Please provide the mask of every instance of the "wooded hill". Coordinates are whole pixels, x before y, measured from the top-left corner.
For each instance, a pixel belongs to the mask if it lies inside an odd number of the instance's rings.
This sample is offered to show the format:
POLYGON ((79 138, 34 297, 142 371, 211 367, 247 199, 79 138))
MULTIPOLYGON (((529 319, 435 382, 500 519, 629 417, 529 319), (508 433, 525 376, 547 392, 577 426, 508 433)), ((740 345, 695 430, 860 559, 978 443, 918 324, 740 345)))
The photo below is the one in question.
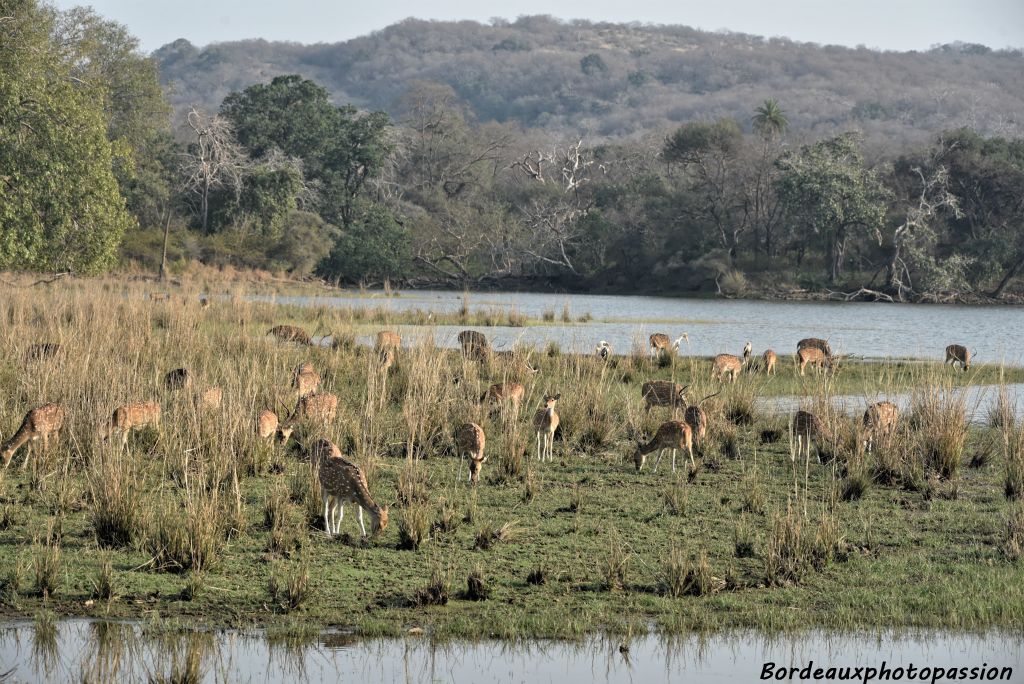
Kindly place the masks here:
POLYGON ((939 131, 966 126, 984 135, 1020 136, 1024 106, 1024 56, 1020 50, 995 50, 976 44, 942 45, 925 52, 888 52, 804 43, 735 33, 707 32, 686 27, 559 21, 542 15, 489 24, 407 20, 370 35, 334 44, 303 45, 255 40, 214 44, 200 49, 181 39, 154 52, 173 107, 180 113, 193 103, 214 112, 227 94, 282 74, 300 74, 326 87, 336 102, 397 114, 399 99, 417 80, 448 84, 478 122, 514 122, 558 136, 617 137, 668 131, 685 122, 726 117, 749 123, 752 109, 769 97, 785 104, 791 131, 818 138, 854 128, 862 131, 869 146, 901 147, 926 141, 939 131))

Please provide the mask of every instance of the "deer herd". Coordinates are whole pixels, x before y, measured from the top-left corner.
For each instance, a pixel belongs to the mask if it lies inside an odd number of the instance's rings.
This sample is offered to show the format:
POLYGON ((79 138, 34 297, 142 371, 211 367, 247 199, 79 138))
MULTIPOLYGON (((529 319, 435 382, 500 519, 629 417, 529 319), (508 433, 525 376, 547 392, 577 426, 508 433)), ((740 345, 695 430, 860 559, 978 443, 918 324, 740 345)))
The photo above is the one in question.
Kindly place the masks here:
MULTIPOLYGON (((357 505, 360 530, 365 537, 364 510, 369 514, 374 534, 388 525, 388 508, 377 505, 370 494, 364 472, 328 439, 317 439, 307 451, 315 466, 324 504, 325 529, 328 535, 337 534, 347 502, 357 505)), ((722 390, 691 404, 686 397, 687 386, 665 380, 643 382, 640 393, 647 413, 654 407, 670 407, 673 416, 682 409, 682 420, 663 421, 650 441, 637 444, 633 459, 636 470, 641 471, 647 455, 656 452, 655 473, 666 450, 671 451, 672 469, 676 470, 676 451, 684 451, 695 468, 694 447, 700 446, 707 434, 708 418, 702 404, 722 390)), ((327 425, 337 414, 338 396, 322 390, 322 380, 311 362, 303 362, 294 369, 290 380, 296 403, 291 415, 281 420, 270 408, 260 411, 255 420, 255 437, 268 442, 286 443, 299 425, 327 425)), ((44 452, 67 422, 68 410, 61 403, 47 403, 28 411, 17 431, 0 448, 5 468, 9 466, 16 452, 27 443, 30 452, 40 442, 44 452)), ((119 436, 121 449, 126 448, 131 431, 147 426, 160 429, 161 403, 151 400, 122 404, 95 428, 97 437, 104 442, 119 436)), ((770 348, 754 363, 752 343, 746 342, 741 356, 723 353, 713 357, 711 378, 734 383, 744 370, 775 375, 779 356, 770 348)), ((556 407, 561 393, 546 393, 531 420, 536 436, 536 456, 540 462, 553 460, 554 440, 561 421, 556 407)), ((457 426, 453 435, 459 458, 469 461, 469 484, 477 485, 485 458, 486 433, 478 423, 467 422, 457 426)), ((808 338, 798 341, 794 364, 802 376, 808 364, 818 371, 836 372, 836 361, 827 339, 808 338)), ((870 451, 876 438, 894 429, 900 416, 896 405, 883 400, 868 407, 862 420, 866 449, 870 451)), ((527 389, 519 381, 492 384, 478 401, 492 412, 509 410, 517 417, 527 389)), ((457 338, 465 359, 480 361, 496 358, 514 359, 510 352, 493 352, 486 335, 466 329, 457 338)), ((798 456, 807 453, 821 432, 821 420, 808 411, 800 410, 793 416, 792 425, 798 456)), ((392 331, 379 332, 374 349, 380 370, 387 374, 401 348, 401 337, 392 331)), ((674 340, 659 332, 649 337, 651 356, 674 355, 689 338, 686 332, 674 340)), ((173 392, 192 391, 197 380, 187 368, 177 368, 164 375, 163 386, 173 392)), ((204 414, 221 408, 223 391, 214 385, 193 393, 196 408, 204 414)), ((312 337, 300 327, 279 325, 267 332, 281 341, 312 345, 312 337)), ((969 371, 972 353, 964 346, 953 344, 945 348, 945 362, 969 371)), ((61 344, 45 343, 30 346, 27 358, 34 361, 54 358, 61 353, 61 344)), ((602 362, 612 358, 611 345, 602 340, 594 352, 602 362)), ((536 370, 524 364, 519 368, 534 374, 536 370)), ((31 455, 26 455, 21 468, 25 469, 31 455)))

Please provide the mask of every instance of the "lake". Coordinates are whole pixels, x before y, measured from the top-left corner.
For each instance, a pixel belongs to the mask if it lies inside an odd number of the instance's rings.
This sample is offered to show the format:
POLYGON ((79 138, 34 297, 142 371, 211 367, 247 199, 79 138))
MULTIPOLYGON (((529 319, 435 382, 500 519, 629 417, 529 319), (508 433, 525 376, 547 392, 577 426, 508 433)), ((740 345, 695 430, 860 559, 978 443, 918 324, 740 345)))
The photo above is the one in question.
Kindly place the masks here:
MULTIPOLYGON (((565 351, 590 352, 601 339, 609 342, 617 353, 628 353, 635 343, 646 347, 648 334, 662 331, 674 339, 686 331, 690 340, 681 353, 707 355, 725 352, 739 354, 746 340, 752 341, 756 354, 770 347, 781 353, 792 354, 799 338, 827 337, 836 353, 867 357, 910 357, 943 359, 945 345, 958 342, 974 350, 978 362, 1020 365, 1024 359, 1019 337, 1024 327, 1024 307, 820 302, 785 302, 691 299, 635 296, 519 293, 468 293, 470 310, 515 310, 536 320, 553 311, 557 321, 529 327, 472 327, 491 336, 497 349, 506 349, 519 342, 541 347, 555 341, 565 351), (574 321, 588 313, 594 320, 587 323, 565 323, 560 320, 566 304, 574 321)), ((463 292, 401 290, 390 296, 382 291, 341 291, 336 295, 255 297, 260 300, 311 306, 385 308, 396 312, 414 310, 454 313, 464 304, 463 292)), ((455 335, 466 326, 439 326, 435 330, 438 343, 455 347, 455 335)))
POLYGON ((596 637, 574 642, 508 642, 436 643, 421 635, 397 639, 358 640, 341 633, 325 633, 303 645, 274 645, 262 634, 227 631, 171 637, 151 635, 137 623, 113 623, 74 619, 60 621, 49 634, 24 621, 0 629, 0 682, 146 681, 191 669, 204 682, 352 681, 375 682, 456 682, 588 684, 592 682, 757 682, 766 662, 781 667, 853 667, 952 667, 1014 668, 1015 682, 1024 663, 1024 636, 1003 633, 967 634, 880 631, 872 634, 835 634, 820 632, 767 637, 753 631, 665 638, 647 636, 631 638, 596 637))

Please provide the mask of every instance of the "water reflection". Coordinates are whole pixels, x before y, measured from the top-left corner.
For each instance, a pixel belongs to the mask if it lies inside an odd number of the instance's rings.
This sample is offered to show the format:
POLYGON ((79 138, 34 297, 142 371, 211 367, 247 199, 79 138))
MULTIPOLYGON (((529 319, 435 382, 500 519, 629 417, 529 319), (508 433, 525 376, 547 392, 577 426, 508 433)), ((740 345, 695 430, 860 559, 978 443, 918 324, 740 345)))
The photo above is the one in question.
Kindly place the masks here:
POLYGON ((434 642, 420 635, 399 639, 356 640, 346 633, 330 632, 309 639, 269 640, 261 634, 232 631, 164 634, 141 628, 138 624, 75 619, 56 623, 52 629, 24 621, 0 629, 0 676, 10 670, 3 682, 139 682, 251 682, 356 680, 390 682, 558 682, 564 684, 583 682, 758 681, 763 663, 800 667, 813 660, 816 666, 906 666, 912 663, 920 667, 1022 666, 1024 636, 1004 633, 964 634, 933 632, 834 634, 825 632, 772 636, 749 631, 726 634, 674 636, 601 636, 574 642, 540 641, 508 642, 434 642))

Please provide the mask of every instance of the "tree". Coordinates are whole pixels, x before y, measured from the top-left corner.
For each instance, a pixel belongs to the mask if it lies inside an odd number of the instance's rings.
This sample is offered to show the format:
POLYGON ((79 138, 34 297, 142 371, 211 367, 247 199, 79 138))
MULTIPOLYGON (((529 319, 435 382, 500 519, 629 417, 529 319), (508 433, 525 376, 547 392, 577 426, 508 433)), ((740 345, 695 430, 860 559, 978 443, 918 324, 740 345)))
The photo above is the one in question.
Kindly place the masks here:
POLYGON ((766 99, 755 111, 752 121, 754 130, 766 139, 775 139, 781 137, 785 132, 789 124, 788 120, 778 102, 773 99, 766 99))
POLYGON ((884 221, 888 193, 874 172, 865 168, 859 146, 859 136, 851 133, 823 140, 782 156, 777 162, 781 174, 776 185, 779 196, 787 214, 796 227, 804 232, 795 237, 801 243, 816 235, 825 239, 825 252, 828 256, 827 276, 833 284, 842 276, 848 240, 852 230, 859 229, 878 238, 884 221))
POLYGON ((64 62, 49 38, 56 20, 51 10, 39 8, 33 0, 10 0, 0 12, 0 29, 5 37, 0 43, 0 227, 0 268, 65 270, 88 273, 99 272, 113 264, 122 235, 135 222, 127 212, 112 170, 118 158, 107 136, 107 123, 101 103, 76 81, 70 65, 64 62))
POLYGON ((410 243, 408 231, 382 206, 372 203, 361 205, 354 220, 343 230, 327 260, 319 270, 325 275, 340 278, 345 281, 361 283, 401 278, 407 276, 410 257, 410 243))
POLYGON ((193 197, 200 228, 204 233, 210 231, 210 204, 211 194, 220 189, 227 188, 237 197, 241 195, 243 178, 249 163, 234 137, 230 122, 220 116, 208 116, 194 108, 189 111, 186 120, 186 126, 190 136, 189 150, 182 163, 182 170, 185 179, 183 185, 185 192, 193 197))

